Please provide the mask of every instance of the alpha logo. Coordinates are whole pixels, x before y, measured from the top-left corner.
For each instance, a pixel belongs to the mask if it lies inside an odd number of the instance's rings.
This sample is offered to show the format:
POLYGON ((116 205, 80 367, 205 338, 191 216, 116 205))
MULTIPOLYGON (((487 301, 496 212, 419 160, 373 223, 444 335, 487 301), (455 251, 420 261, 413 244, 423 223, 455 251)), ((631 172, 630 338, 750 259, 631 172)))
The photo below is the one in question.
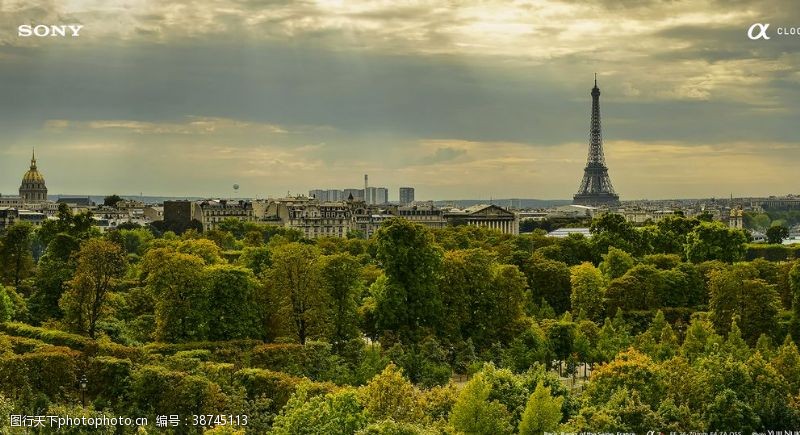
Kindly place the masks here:
POLYGON ((767 34, 767 30, 771 24, 753 23, 748 30, 748 36, 750 40, 763 39, 768 40, 771 38, 767 34), (756 35, 755 32, 757 29, 758 33, 756 35))
POLYGON ((25 24, 18 26, 18 36, 25 37, 78 37, 80 30, 85 26, 81 25, 38 25, 34 26, 25 24))

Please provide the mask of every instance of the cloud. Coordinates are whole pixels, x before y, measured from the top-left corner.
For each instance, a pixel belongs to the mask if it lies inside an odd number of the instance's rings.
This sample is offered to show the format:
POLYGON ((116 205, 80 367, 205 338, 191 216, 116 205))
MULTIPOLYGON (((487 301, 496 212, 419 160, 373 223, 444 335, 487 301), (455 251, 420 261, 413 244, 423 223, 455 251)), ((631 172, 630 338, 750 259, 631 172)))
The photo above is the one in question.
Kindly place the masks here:
POLYGON ((282 134, 289 133, 285 128, 275 124, 246 122, 227 118, 190 116, 182 123, 150 122, 127 120, 97 120, 89 121, 51 120, 46 121, 45 127, 49 129, 87 129, 98 130, 107 129, 125 131, 142 134, 218 134, 233 130, 240 131, 246 130, 263 133, 282 134))
POLYGON ((730 190, 760 192, 790 190, 790 166, 799 164, 800 38, 754 42, 746 38, 746 28, 755 21, 789 25, 800 13, 800 3, 783 0, 729 3, 721 1, 536 1, 469 0, 457 2, 329 1, 192 0, 164 2, 150 0, 100 1, 8 0, 0 4, 0 92, 6 97, 0 105, 1 154, 21 160, 0 159, 0 187, 14 190, 31 146, 41 150, 49 181, 75 189, 111 188, 106 178, 154 192, 208 194, 236 179, 252 195, 325 186, 358 185, 364 172, 388 186, 417 182, 422 197, 513 195, 563 199, 574 193, 585 161, 592 73, 598 71, 604 131, 612 179, 624 197, 697 195, 730 190), (20 39, 15 27, 26 22, 78 22, 86 26, 81 39, 20 39))
POLYGON ((421 157, 416 161, 416 165, 428 165, 453 161, 467 155, 467 150, 451 147, 443 147, 441 148, 437 148, 432 154, 421 157))

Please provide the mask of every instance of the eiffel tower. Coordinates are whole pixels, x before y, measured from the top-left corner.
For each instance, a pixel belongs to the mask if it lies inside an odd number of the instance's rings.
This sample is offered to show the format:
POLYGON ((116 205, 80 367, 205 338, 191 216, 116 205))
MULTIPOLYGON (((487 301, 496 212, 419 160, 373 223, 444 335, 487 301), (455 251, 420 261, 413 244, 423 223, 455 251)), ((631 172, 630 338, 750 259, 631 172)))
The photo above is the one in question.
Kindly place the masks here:
POLYGON ((579 189, 573 198, 573 204, 596 206, 601 205, 615 205, 619 203, 619 197, 615 192, 610 180, 604 158, 599 103, 600 91, 597 85, 596 74, 595 75, 595 84, 591 91, 592 105, 589 139, 589 152, 583 178, 579 189))

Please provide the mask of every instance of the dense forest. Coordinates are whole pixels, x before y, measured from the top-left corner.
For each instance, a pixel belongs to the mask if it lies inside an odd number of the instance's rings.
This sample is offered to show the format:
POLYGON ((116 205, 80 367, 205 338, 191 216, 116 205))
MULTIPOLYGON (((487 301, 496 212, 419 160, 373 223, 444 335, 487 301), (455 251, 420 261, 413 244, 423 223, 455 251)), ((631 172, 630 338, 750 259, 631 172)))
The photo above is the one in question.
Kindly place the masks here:
POLYGON ((591 237, 548 238, 541 231, 515 236, 467 225, 434 230, 398 218, 387 221, 374 237, 304 239, 297 230, 227 219, 215 230, 178 234, 128 225, 100 235, 88 214, 73 215, 63 207, 57 217, 36 228, 17 223, 0 236, 0 426, 3 433, 35 433, 35 429, 11 427, 10 415, 128 416, 149 418, 147 427, 109 427, 103 432, 71 427, 58 433, 485 434, 563 432, 731 431, 800 430, 800 356, 795 339, 800 336, 800 261, 791 257, 755 258, 746 233, 717 222, 675 216, 638 228, 612 213, 591 221, 591 237), (158 415, 182 417, 180 425, 156 428, 158 415), (188 418, 195 415, 230 416, 193 424, 188 418), (247 416, 245 425, 230 424, 236 416, 247 416))

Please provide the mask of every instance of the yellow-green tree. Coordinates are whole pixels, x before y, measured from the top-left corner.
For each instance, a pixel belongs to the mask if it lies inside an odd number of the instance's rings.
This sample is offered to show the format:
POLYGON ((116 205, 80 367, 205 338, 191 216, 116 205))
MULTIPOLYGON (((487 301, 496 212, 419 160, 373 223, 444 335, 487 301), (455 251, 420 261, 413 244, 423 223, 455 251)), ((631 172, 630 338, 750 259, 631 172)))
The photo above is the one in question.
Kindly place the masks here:
POLYGON ((550 388, 539 382, 528 400, 519 425, 519 434, 524 435, 543 434, 543 432, 555 432, 562 418, 561 408, 564 401, 564 397, 555 397, 551 396, 550 388))
POLYGON ((603 259, 599 266, 604 275, 610 279, 621 277, 630 269, 635 265, 635 260, 630 254, 613 246, 609 248, 607 253, 602 255, 603 259))
POLYGON ((752 278, 758 272, 753 268, 737 264, 729 270, 712 272, 710 283, 710 290, 711 296, 709 304, 711 311, 710 319, 719 333, 726 334, 735 315, 739 317, 738 325, 745 340, 749 343, 754 344, 761 333, 769 333, 777 328, 780 303, 778 294, 774 286, 768 284, 762 279, 752 278))
POLYGON ((469 434, 484 435, 494 435, 511 434, 513 430, 510 423, 510 415, 506 407, 497 400, 489 400, 492 390, 491 384, 484 379, 484 373, 479 373, 470 380, 462 390, 452 409, 449 420, 450 425, 457 431, 469 434))
POLYGON ((582 312, 584 316, 594 321, 599 321, 603 319, 603 299, 606 282, 601 272, 590 263, 582 263, 581 265, 575 266, 571 269, 571 301, 572 311, 577 314, 582 312))
POLYGON ((199 341, 206 339, 208 326, 207 310, 207 289, 204 272, 205 262, 196 255, 175 252, 167 248, 151 249, 145 256, 142 266, 148 291, 152 294, 155 300, 155 319, 156 323, 155 338, 160 341, 199 341))
POLYGON ((423 413, 420 404, 420 392, 413 384, 403 377, 403 370, 390 363, 382 372, 370 380, 368 384, 359 389, 359 395, 360 401, 371 418, 375 420, 389 419, 399 422, 407 422, 412 423, 422 421, 423 413))
POLYGON ((320 274, 321 269, 319 264, 321 256, 316 246, 294 242, 276 246, 272 253, 273 265, 267 270, 265 283, 269 288, 278 304, 280 316, 286 319, 286 326, 301 344, 305 344, 310 335, 320 336, 326 328, 326 309, 328 305, 325 295, 320 274))
POLYGON ((96 326, 105 306, 108 294, 113 290, 126 271, 126 254, 118 244, 98 238, 86 240, 82 245, 78 254, 77 267, 75 273, 59 303, 65 315, 66 322, 76 331, 86 333, 94 339, 96 333, 96 326))

